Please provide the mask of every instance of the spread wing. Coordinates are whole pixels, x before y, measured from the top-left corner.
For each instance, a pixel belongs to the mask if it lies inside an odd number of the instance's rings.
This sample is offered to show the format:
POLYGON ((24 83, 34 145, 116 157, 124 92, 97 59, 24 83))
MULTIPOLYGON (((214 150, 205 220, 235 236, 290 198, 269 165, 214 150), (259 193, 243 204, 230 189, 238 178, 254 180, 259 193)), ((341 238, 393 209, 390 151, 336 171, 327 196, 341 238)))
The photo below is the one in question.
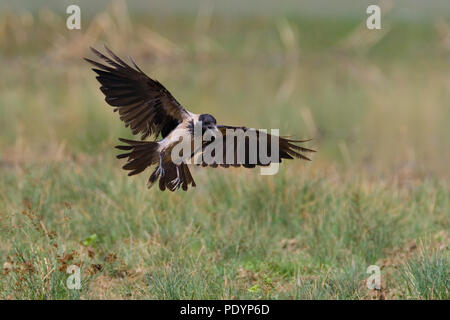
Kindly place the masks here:
POLYGON ((150 135, 157 137, 160 133, 165 136, 171 131, 184 119, 190 115, 160 82, 152 79, 142 72, 136 64, 132 61, 134 68, 131 67, 113 53, 110 49, 105 46, 106 50, 112 58, 107 57, 92 47, 91 49, 96 55, 107 63, 106 65, 100 63, 86 58, 83 58, 96 67, 91 69, 97 73, 97 79, 101 85, 100 90, 104 93, 106 102, 111 106, 115 108, 114 111, 118 111, 121 120, 125 122, 126 127, 130 127, 134 135, 141 134, 141 139, 143 140, 150 135))
POLYGON ((311 161, 304 153, 310 153, 316 151, 297 145, 310 140, 294 140, 287 138, 274 136, 259 130, 240 127, 218 125, 217 127, 222 135, 222 143, 218 145, 222 147, 222 158, 219 154, 217 158, 223 159, 217 162, 205 161, 206 151, 207 146, 211 145, 211 150, 207 151, 214 157, 215 151, 212 144, 215 138, 210 142, 205 143, 202 149, 203 159, 202 166, 218 167, 219 166, 227 168, 230 166, 236 167, 243 166, 247 168, 253 168, 257 166, 267 166, 271 163, 281 163, 283 159, 292 159, 296 158, 311 161), (275 137, 274 141, 278 141, 278 153, 272 157, 272 153, 276 152, 276 148, 272 144, 272 137, 275 137), (228 151, 227 139, 231 142, 234 136, 234 143, 232 143, 232 149, 228 151), (252 136, 256 137, 257 143, 252 145, 250 141, 252 136), (260 151, 261 146, 263 148, 262 153, 269 156, 265 158, 261 158, 260 151), (244 134, 240 140, 239 134, 244 134), (227 152, 232 155, 227 155, 227 152))

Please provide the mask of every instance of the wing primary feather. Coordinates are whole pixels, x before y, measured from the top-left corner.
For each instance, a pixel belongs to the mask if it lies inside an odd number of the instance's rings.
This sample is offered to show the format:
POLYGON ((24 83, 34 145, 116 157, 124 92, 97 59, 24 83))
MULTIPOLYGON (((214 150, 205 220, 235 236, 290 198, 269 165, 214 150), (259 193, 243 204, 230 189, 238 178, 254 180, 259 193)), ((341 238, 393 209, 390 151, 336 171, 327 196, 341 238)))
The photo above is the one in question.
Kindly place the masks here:
POLYGON ((128 65, 122 60, 117 56, 105 45, 104 46, 105 50, 116 60, 116 62, 123 66, 126 69, 131 69, 129 65, 128 65))
POLYGON ((163 127, 166 133, 172 131, 176 126, 191 115, 184 108, 161 83, 148 77, 137 65, 131 57, 129 65, 116 55, 108 46, 104 45, 105 50, 105 54, 91 47, 92 52, 101 59, 101 63, 87 58, 84 60, 95 67, 91 69, 97 74, 96 78, 101 84, 101 90, 105 97, 105 101, 111 106, 115 112, 119 109, 120 119, 125 122, 125 127, 131 127, 133 134, 140 134, 142 140, 152 134, 156 140, 163 127))

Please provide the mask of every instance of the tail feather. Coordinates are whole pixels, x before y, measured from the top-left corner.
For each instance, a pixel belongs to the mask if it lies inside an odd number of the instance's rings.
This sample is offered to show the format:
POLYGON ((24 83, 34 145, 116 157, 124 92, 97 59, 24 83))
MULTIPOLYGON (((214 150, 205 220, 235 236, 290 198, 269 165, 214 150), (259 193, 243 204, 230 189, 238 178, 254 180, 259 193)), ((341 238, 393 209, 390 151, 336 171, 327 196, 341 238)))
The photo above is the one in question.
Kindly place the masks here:
POLYGON ((127 163, 121 168, 131 171, 127 174, 130 176, 140 173, 149 167, 156 164, 157 166, 150 176, 147 185, 150 189, 159 178, 159 187, 163 192, 166 188, 173 192, 181 186, 183 190, 187 190, 189 185, 196 186, 191 174, 187 165, 183 163, 178 166, 178 170, 180 181, 180 185, 174 185, 173 182, 177 177, 177 166, 171 162, 162 164, 162 168, 159 168, 160 162, 160 154, 158 150, 159 145, 158 142, 148 141, 136 141, 120 138, 119 139, 120 141, 126 143, 128 145, 119 145, 115 147, 126 152, 118 155, 117 156, 118 159, 127 158, 127 163))
POLYGON ((125 146, 121 145, 115 147, 120 150, 126 150, 130 152, 120 154, 116 157, 119 159, 128 157, 127 163, 121 168, 131 171, 127 174, 130 176, 137 174, 143 171, 148 167, 158 162, 159 158, 158 148, 159 144, 157 142, 147 141, 136 141, 120 138, 119 139, 120 141, 129 144, 125 146))
POLYGON ((184 175, 186 179, 184 180, 186 184, 186 189, 185 188, 183 183, 183 190, 188 190, 187 189, 187 187, 190 183, 193 187, 196 187, 195 181, 194 180, 187 165, 182 163, 181 168, 184 173, 184 175))

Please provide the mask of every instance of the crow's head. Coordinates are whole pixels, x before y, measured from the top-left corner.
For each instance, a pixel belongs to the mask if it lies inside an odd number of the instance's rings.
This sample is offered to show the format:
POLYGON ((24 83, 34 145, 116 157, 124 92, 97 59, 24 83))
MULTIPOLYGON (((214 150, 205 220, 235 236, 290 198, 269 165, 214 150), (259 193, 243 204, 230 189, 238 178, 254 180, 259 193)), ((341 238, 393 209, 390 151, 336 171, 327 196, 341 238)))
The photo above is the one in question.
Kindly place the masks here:
POLYGON ((206 130, 209 129, 216 129, 216 120, 212 115, 208 114, 201 114, 198 120, 201 121, 202 125, 202 129, 206 130))

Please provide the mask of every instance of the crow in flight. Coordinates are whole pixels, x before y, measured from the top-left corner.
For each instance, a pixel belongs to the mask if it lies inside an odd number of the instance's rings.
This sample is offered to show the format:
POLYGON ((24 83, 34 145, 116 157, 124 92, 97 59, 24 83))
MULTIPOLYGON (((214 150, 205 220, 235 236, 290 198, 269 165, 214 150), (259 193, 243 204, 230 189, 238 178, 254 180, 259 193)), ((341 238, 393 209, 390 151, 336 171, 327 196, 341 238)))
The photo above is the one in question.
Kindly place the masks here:
MULTIPOLYGON (((150 176, 148 183, 149 189, 159 178, 159 186, 162 191, 168 189, 173 192, 181 187, 186 191, 189 185, 196 186, 186 162, 176 164, 171 157, 171 152, 175 145, 179 143, 180 134, 194 139, 194 127, 199 124, 202 134, 207 130, 213 130, 221 133, 222 139, 235 130, 254 131, 259 142, 260 137, 266 134, 266 149, 270 154, 272 136, 259 130, 222 125, 218 125, 215 118, 209 114, 194 114, 185 109, 160 82, 149 77, 131 60, 134 68, 126 63, 105 46, 110 58, 91 47, 92 52, 107 64, 103 64, 84 57, 86 61, 95 66, 92 70, 97 74, 96 78, 101 84, 100 89, 105 96, 105 100, 119 115, 121 120, 125 122, 125 126, 131 128, 133 135, 141 134, 141 141, 136 141, 119 138, 125 145, 116 146, 116 148, 127 151, 116 158, 128 158, 122 169, 129 170, 128 176, 138 174, 153 165, 158 165, 150 176), (154 136, 154 141, 144 141, 148 136, 154 136), (161 133, 162 140, 156 140, 161 133)), ((281 163, 282 159, 293 159, 293 157, 310 160, 302 153, 315 152, 296 144, 310 140, 293 140, 282 137, 276 137, 278 142, 278 154, 272 162, 281 163)), ((249 161, 251 157, 248 138, 242 146, 244 153, 244 160, 239 162, 236 156, 240 147, 235 144, 232 151, 234 157, 231 162, 210 163, 200 162, 202 166, 218 167, 241 166, 252 168, 256 166, 266 166, 271 163, 263 163, 258 154, 255 161, 249 161)), ((190 159, 196 152, 202 153, 208 143, 203 143, 200 149, 191 154, 190 159)), ((225 159, 227 143, 223 142, 223 154, 225 159)))

